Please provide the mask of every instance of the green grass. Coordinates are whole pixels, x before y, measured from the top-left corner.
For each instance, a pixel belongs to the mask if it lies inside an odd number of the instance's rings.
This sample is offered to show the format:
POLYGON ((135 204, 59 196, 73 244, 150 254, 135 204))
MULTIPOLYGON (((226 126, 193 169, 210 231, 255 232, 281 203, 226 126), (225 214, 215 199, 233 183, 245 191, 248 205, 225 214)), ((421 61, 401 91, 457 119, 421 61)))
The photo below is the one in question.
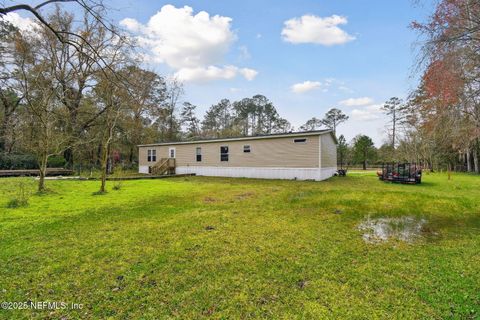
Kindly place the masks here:
POLYGON ((321 182, 277 181, 191 177, 187 178, 124 181, 120 190, 112 190, 113 183, 109 181, 107 195, 92 195, 99 187, 99 181, 46 181, 50 192, 40 195, 35 194, 35 181, 25 178, 0 179, 0 301, 52 301, 83 304, 82 310, 0 310, 0 319, 37 318, 129 319, 198 318, 344 319, 429 318, 480 319, 480 177, 456 174, 450 181, 442 174, 425 175, 423 185, 396 185, 379 182, 374 175, 353 174, 321 182), (357 226, 367 218, 412 216, 426 219, 428 223, 422 239, 412 244, 394 240, 380 244, 366 244, 357 226), (19 180, 25 182, 32 193, 27 207, 7 208, 8 202, 14 197, 19 180))

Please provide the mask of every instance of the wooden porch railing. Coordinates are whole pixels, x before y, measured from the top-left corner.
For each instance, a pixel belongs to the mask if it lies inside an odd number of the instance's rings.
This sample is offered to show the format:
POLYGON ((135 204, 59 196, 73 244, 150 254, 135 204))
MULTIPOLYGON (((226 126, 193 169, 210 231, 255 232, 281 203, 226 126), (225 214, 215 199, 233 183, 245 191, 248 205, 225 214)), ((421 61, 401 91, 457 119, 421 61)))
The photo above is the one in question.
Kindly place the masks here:
POLYGON ((150 167, 150 174, 155 175, 175 174, 175 158, 161 158, 159 162, 158 162, 154 165, 150 167))

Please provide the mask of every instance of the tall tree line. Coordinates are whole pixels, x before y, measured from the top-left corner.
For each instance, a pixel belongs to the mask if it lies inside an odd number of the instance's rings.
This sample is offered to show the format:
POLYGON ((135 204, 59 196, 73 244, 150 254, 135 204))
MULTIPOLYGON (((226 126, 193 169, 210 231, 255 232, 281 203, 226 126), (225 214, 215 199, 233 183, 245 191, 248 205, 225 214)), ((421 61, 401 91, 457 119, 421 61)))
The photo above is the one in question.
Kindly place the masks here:
POLYGON ((231 102, 225 98, 209 108, 201 120, 197 115, 196 106, 184 100, 184 91, 182 83, 175 79, 162 76, 152 71, 143 69, 135 58, 134 45, 113 26, 105 26, 104 22, 86 13, 79 19, 58 7, 45 17, 43 23, 37 22, 32 30, 22 31, 4 20, 0 19, 0 135, 0 163, 9 157, 29 155, 35 158, 43 178, 48 162, 54 157, 62 158, 66 167, 73 168, 93 166, 110 171, 111 161, 121 161, 125 166, 134 165, 137 160, 137 145, 143 143, 288 132, 293 129, 287 120, 280 117, 273 103, 264 96, 260 95, 231 102), (64 37, 61 42, 51 28, 61 31, 64 37), (75 46, 69 45, 68 36, 77 41, 75 46), (82 34, 81 42, 76 39, 76 34, 82 34))
POLYGON ((223 99, 218 103, 214 105, 207 111, 201 124, 204 137, 215 138, 233 136, 244 136, 288 132, 293 129, 290 123, 285 119, 280 117, 272 102, 262 95, 256 95, 251 98, 245 98, 238 101, 231 102, 227 99, 223 99))
POLYGON ((433 13, 426 21, 412 22, 412 28, 418 31, 422 38, 419 58, 415 65, 420 75, 419 84, 409 95, 405 102, 395 97, 386 102, 383 109, 389 118, 388 129, 388 141, 378 149, 378 155, 386 161, 405 161, 421 163, 432 170, 446 169, 480 173, 480 54, 480 2, 473 0, 440 0, 435 5, 433 13))

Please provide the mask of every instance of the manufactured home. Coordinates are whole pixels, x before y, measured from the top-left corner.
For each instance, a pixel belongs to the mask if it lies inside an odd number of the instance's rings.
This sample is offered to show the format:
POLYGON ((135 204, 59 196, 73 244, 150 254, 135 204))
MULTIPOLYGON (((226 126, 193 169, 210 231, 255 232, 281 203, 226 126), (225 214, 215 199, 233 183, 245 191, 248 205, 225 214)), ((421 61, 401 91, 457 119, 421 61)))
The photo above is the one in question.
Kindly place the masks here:
POLYGON ((336 171, 337 158, 336 153, 336 139, 331 130, 313 131, 230 138, 139 145, 139 172, 146 174, 163 174, 167 173, 186 174, 194 174, 202 176, 239 177, 274 179, 322 180, 330 178, 336 171))

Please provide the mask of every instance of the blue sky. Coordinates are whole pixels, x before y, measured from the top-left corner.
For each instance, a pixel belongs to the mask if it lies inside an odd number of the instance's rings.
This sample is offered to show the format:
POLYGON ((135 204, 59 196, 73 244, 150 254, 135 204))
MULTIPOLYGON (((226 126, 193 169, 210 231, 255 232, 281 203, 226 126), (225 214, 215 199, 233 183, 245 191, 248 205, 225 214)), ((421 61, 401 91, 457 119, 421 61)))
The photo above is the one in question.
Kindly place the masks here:
POLYGON ((145 66, 162 74, 180 75, 185 84, 185 100, 197 105, 200 115, 213 104, 223 98, 234 100, 259 94, 265 95, 274 103, 282 117, 286 118, 297 128, 312 117, 320 117, 332 107, 338 107, 350 116, 350 120, 339 128, 339 133, 345 134, 348 141, 360 133, 370 135, 378 146, 385 138, 385 120, 379 109, 380 105, 392 96, 405 97, 417 82, 411 70, 415 57, 414 43, 418 36, 408 26, 414 20, 423 20, 432 9, 430 1, 423 1, 423 6, 415 6, 413 1, 341 0, 251 1, 146 1, 116 0, 104 2, 112 9, 110 18, 139 38, 148 59, 145 66), (288 20, 292 23, 288 31, 282 34, 288 20), (297 90, 292 89, 297 83, 297 90))

